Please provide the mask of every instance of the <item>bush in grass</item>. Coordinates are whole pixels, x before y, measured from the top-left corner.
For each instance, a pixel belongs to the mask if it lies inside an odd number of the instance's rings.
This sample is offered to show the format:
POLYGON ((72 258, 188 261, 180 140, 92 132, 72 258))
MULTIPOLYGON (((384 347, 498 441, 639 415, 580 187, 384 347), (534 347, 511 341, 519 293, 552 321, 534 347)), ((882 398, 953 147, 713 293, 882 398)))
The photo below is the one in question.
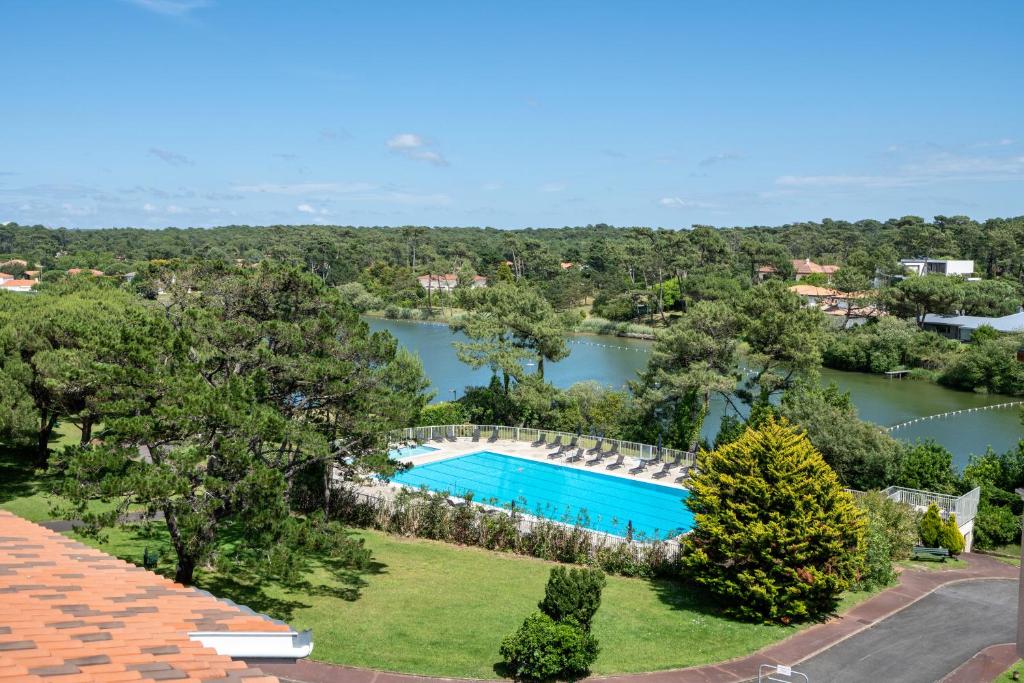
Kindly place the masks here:
POLYGON ((545 597, 538 605, 539 609, 556 621, 573 620, 585 629, 589 630, 593 617, 600 605, 602 591, 607 582, 602 571, 596 569, 555 567, 551 572, 546 588, 545 597))
POLYGON ((709 590, 728 613, 745 619, 784 623, 819 618, 835 611, 840 593, 850 588, 862 566, 865 519, 850 494, 844 491, 836 475, 803 433, 785 421, 768 416, 757 428, 748 429, 737 441, 710 452, 702 451, 698 459, 701 472, 693 479, 687 503, 695 514, 695 530, 685 538, 684 569, 695 582, 709 590))
POLYGON ((959 528, 955 514, 951 513, 948 519, 943 523, 939 538, 939 546, 947 549, 951 555, 955 557, 962 553, 965 547, 965 539, 959 528))
POLYGON ((921 543, 926 547, 939 547, 943 524, 937 505, 932 502, 923 516, 919 525, 919 535, 921 543))
POLYGON ((520 628, 501 642, 500 655, 509 675, 516 679, 534 680, 571 679, 585 675, 598 654, 599 648, 597 641, 590 633, 572 620, 560 622, 541 612, 529 615, 520 628))
POLYGON ((862 590, 868 590, 885 586, 894 582, 896 578, 893 561, 910 558, 912 549, 918 538, 917 517, 910 507, 891 500, 878 491, 865 494, 857 500, 857 504, 866 515, 868 520, 865 538, 865 563, 856 587, 862 590))

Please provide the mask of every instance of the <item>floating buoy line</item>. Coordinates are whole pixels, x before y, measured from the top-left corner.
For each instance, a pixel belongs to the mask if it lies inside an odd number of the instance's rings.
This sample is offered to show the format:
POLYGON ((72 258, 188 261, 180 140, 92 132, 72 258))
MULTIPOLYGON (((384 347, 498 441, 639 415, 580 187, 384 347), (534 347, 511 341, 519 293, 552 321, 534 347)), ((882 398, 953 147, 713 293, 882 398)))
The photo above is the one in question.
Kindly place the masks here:
POLYGON ((1004 409, 1017 406, 1024 405, 1024 401, 1014 401, 1010 402, 957 410, 933 415, 925 416, 893 425, 883 429, 886 431, 893 431, 919 423, 961 415, 990 410, 1004 409))

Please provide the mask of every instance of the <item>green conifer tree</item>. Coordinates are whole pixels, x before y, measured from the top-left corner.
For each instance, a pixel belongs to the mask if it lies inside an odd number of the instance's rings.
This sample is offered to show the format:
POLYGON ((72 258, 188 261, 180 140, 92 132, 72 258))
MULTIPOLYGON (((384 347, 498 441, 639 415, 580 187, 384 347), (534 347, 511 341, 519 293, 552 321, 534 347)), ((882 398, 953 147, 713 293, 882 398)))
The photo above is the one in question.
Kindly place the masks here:
POLYGON ((733 615, 752 620, 787 623, 820 617, 834 611, 839 594, 848 588, 862 566, 865 522, 851 495, 844 491, 836 475, 802 432, 785 421, 768 416, 757 429, 749 429, 736 441, 711 452, 703 451, 699 456, 700 473, 694 478, 687 503, 695 514, 695 528, 685 541, 684 567, 696 582, 706 587, 733 615))
POLYGON ((955 514, 951 513, 948 519, 943 523, 939 539, 939 545, 949 551, 951 555, 955 557, 962 553, 965 547, 965 539, 959 528, 955 514))
POLYGON ((927 547, 940 547, 941 537, 943 525, 937 505, 933 501, 929 506, 920 523, 919 528, 920 539, 922 544, 927 547))

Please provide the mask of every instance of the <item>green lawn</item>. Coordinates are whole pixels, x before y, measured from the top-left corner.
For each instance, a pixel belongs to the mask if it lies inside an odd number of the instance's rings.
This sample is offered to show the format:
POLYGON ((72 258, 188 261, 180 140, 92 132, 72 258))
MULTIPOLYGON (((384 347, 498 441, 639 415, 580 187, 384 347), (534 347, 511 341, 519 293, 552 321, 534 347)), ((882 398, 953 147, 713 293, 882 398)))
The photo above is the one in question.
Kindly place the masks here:
MULTIPOLYGON (((55 500, 49 493, 52 481, 45 474, 37 473, 32 462, 33 453, 24 449, 17 450, 0 445, 0 508, 11 512, 31 521, 43 521, 55 518, 51 507, 55 500)), ((51 453, 66 445, 78 443, 81 434, 75 425, 62 424, 55 430, 51 445, 51 453)), ((99 510, 103 508, 103 503, 91 503, 90 510, 99 510)))
POLYGON ((37 475, 28 455, 0 446, 0 509, 5 509, 31 521, 41 521, 54 518, 50 511, 52 499, 47 493, 51 482, 48 477, 37 475))
POLYGON ((996 678, 994 683, 998 683, 1014 681, 1013 674, 1016 671, 1024 675, 1024 660, 1018 660, 1015 664, 1010 667, 997 678, 996 678))
MULTIPOLYGON (((257 587, 241 584, 213 574, 200 574, 197 583, 210 591, 281 618, 299 628, 313 628, 315 645, 313 658, 335 663, 436 676, 496 678, 497 649, 503 635, 515 629, 540 599, 552 563, 430 541, 399 538, 372 531, 358 531, 375 557, 371 571, 337 580, 317 569, 303 585, 290 587, 265 583, 257 587)), ((593 673, 604 674, 649 671, 715 662, 747 654, 796 632, 794 628, 740 623, 719 616, 687 590, 672 582, 610 577, 593 629, 602 647, 593 673)), ((139 564, 145 548, 165 551, 158 570, 169 574, 173 561, 163 528, 155 525, 149 533, 142 527, 111 530, 101 548, 139 564)), ((844 602, 844 609, 868 595, 851 593, 844 602)))

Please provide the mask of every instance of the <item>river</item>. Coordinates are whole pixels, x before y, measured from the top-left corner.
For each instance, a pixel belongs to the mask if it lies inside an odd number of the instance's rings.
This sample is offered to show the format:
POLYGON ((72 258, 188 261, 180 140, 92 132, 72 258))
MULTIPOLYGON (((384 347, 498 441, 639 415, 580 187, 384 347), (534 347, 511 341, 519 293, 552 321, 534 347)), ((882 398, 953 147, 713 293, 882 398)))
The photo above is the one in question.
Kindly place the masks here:
MULTIPOLYGON (((849 392, 861 418, 886 427, 915 419, 955 411, 973 409, 1016 400, 1010 397, 953 391, 924 381, 909 379, 888 379, 882 376, 822 369, 823 382, 834 382, 843 390, 849 392)), ((645 367, 650 353, 651 342, 622 338, 578 334, 571 339, 571 355, 563 361, 545 364, 546 379, 561 388, 577 382, 592 380, 607 386, 621 388, 645 367)), ((956 466, 963 467, 972 453, 981 453, 988 445, 998 451, 1005 451, 1015 446, 1024 435, 1018 408, 984 410, 923 421, 895 431, 893 436, 906 440, 932 438, 953 452, 956 466)), ((369 319, 371 329, 390 331, 404 347, 419 354, 438 401, 462 395, 465 386, 486 384, 490 376, 489 368, 474 370, 458 361, 452 342, 457 338, 446 325, 392 320, 369 319)), ((713 441, 725 408, 723 400, 716 399, 704 427, 704 436, 713 441)))

